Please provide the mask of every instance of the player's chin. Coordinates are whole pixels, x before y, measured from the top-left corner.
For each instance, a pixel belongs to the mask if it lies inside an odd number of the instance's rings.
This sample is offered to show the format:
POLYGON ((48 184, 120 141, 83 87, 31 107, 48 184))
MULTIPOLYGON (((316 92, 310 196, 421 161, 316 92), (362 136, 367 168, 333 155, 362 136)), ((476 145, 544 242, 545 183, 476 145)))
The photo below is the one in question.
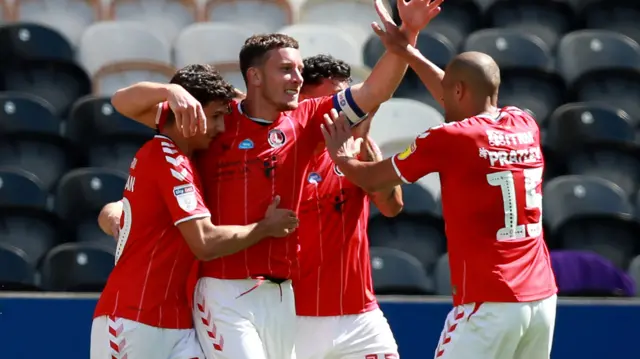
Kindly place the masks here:
POLYGON ((296 99, 287 101, 285 102, 281 102, 279 106, 279 110, 282 111, 288 111, 297 109, 299 105, 299 102, 297 98, 296 99))

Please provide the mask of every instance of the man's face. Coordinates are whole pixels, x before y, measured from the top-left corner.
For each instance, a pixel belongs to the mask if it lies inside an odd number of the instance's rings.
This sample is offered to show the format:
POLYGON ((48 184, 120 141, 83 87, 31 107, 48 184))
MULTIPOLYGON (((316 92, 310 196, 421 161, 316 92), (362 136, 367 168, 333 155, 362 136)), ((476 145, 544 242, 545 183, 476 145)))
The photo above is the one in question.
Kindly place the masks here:
POLYGON ((306 86, 304 89, 304 98, 316 98, 320 97, 329 96, 339 92, 349 87, 350 79, 346 78, 335 78, 331 79, 327 78, 323 78, 320 84, 313 86, 306 86))
POLYGON ((295 109, 298 105, 299 95, 303 80, 301 74, 303 63, 299 50, 291 48, 272 49, 266 56, 266 60, 259 70, 260 76, 259 86, 263 97, 281 111, 286 111, 295 109))
POLYGON ((189 145, 191 149, 198 150, 207 149, 209 146, 212 139, 217 135, 225 131, 224 116, 230 112, 229 103, 221 101, 212 101, 203 108, 207 121, 207 130, 205 134, 199 132, 194 136, 189 138, 189 145))

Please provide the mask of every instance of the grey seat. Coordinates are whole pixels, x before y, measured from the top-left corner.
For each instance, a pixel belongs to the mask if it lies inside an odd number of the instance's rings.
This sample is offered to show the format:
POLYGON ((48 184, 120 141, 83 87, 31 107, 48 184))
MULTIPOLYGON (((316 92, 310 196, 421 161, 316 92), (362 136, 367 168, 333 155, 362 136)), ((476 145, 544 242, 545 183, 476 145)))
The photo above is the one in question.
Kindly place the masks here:
POLYGON ((253 34, 250 29, 246 28, 230 23, 197 23, 184 28, 179 34, 174 46, 176 67, 181 68, 189 64, 198 63, 212 64, 221 63, 230 63, 238 61, 238 54, 246 39, 253 34), (207 43, 207 46, 202 46, 203 43, 207 43))
POLYGON ((615 69, 594 71, 587 74, 574 84, 572 91, 576 100, 584 102, 592 102, 602 104, 607 104, 621 109, 628 113, 632 118, 640 118, 640 102, 636 100, 640 97, 640 71, 636 69, 625 70, 619 68, 615 69))
POLYGON ((595 148, 595 147, 569 155, 566 159, 567 166, 569 173, 574 174, 593 176, 606 179, 618 185, 624 192, 626 196, 630 197, 636 193, 640 179, 640 159, 636 156, 635 151, 624 148, 595 148))
MULTIPOLYGON (((633 258, 633 259, 630 264, 628 270, 629 275, 633 278, 637 286, 638 285, 640 284, 640 255, 633 258)), ((636 290, 636 296, 640 298, 640 290, 636 290)))
POLYGON ((433 291, 433 283, 424 271, 417 259, 408 253, 396 249, 373 247, 370 249, 372 273, 375 292, 379 294, 431 294, 433 291))
POLYGON ((566 90, 561 78, 553 74, 540 72, 536 70, 518 69, 511 70, 507 69, 502 71, 502 79, 500 87, 500 91, 499 106, 516 106, 531 113, 538 123, 543 123, 552 112, 556 108, 561 105, 564 101, 566 90))
POLYGON ((622 34, 606 30, 579 30, 567 34, 559 41, 557 53, 557 67, 567 82, 572 83, 589 72, 597 70, 610 69, 629 69, 640 70, 640 46, 637 42, 622 34))
POLYGON ((608 0, 604 1, 595 1, 585 6, 581 12, 581 17, 588 28, 612 30, 628 36, 636 41, 640 41, 640 25, 637 20, 640 18, 640 7, 637 3, 620 0, 608 0))
POLYGON ((505 28, 507 29, 486 29, 477 31, 469 35, 466 39, 463 46, 463 51, 476 51, 485 53, 492 56, 501 69, 514 68, 518 68, 535 69, 545 71, 552 69, 553 64, 553 60, 549 46, 538 36, 515 29, 505 28))
POLYGON ((113 268, 115 262, 113 250, 104 246, 99 243, 67 243, 58 246, 52 249, 43 260, 41 267, 42 277, 42 288, 49 291, 79 291, 98 292, 102 291, 113 268))
POLYGON ((36 270, 32 263, 30 263, 26 253, 20 249, 6 243, 0 242, 0 286, 2 290, 17 291, 33 290, 36 289, 36 270))
POLYGON ((293 10, 289 2, 285 1, 271 0, 267 1, 261 0, 247 0, 237 1, 215 0, 205 0, 205 13, 206 21, 215 22, 223 22, 235 24, 249 29, 254 33, 270 33, 275 32, 282 27, 290 25, 293 21, 293 10), (260 13, 260 17, 255 15, 260 13))
POLYGON ((96 2, 89 0, 15 0, 19 21, 36 23, 45 25, 54 29, 63 34, 72 45, 77 46, 81 36, 84 31, 89 25, 98 20, 97 15, 96 2))

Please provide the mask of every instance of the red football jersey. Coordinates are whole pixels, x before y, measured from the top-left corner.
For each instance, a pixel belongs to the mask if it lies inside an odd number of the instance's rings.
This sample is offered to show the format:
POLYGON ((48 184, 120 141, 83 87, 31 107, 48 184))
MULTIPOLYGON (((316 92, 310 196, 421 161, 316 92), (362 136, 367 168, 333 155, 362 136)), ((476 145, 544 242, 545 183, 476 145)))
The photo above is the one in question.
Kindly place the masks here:
MULTIPOLYGON (((296 110, 284 112, 272 123, 260 119, 250 118, 243 113, 241 103, 235 101, 231 104, 232 112, 225 117, 225 132, 219 135, 207 150, 196 154, 196 165, 203 181, 205 201, 212 213, 212 221, 217 225, 242 225, 254 223, 263 219, 268 206, 277 194, 281 197, 280 207, 297 211, 300 203, 301 191, 307 167, 316 147, 323 139, 320 126, 324 121, 322 116, 333 108, 346 113, 355 122, 365 117, 353 102, 349 89, 332 96, 302 101, 296 110)), ((202 263, 200 276, 227 279, 241 279, 258 276, 269 276, 282 279, 294 278, 298 273, 298 231, 285 238, 267 238, 255 245, 237 253, 202 263)), ((157 123, 160 129, 169 110, 167 104, 159 107, 157 123)))
POLYGON ((300 221, 299 231, 300 235, 300 277, 293 282, 296 300, 296 311, 299 316, 334 316, 358 314, 379 308, 373 291, 368 238, 367 234, 369 211, 369 197, 364 191, 347 180, 325 151, 313 157, 307 172, 303 192, 302 202, 298 214, 300 221))
POLYGON ((529 114, 515 107, 504 107, 497 118, 482 115, 432 128, 420 135, 408 149, 392 158, 395 169, 404 182, 411 183, 431 172, 440 172, 442 204, 446 227, 454 305, 476 302, 519 302, 539 300, 553 295, 557 290, 548 250, 543 238, 541 218, 542 204, 542 181, 544 162, 540 146, 539 129, 535 121, 529 114))
POLYGON ((98 302, 94 316, 111 315, 139 322, 156 327, 174 329, 192 328, 191 310, 185 288, 189 274, 196 260, 176 225, 189 220, 211 216, 202 199, 199 181, 192 168, 190 160, 183 154, 169 137, 157 135, 139 150, 132 161, 123 199, 124 206, 119 239, 115 257, 116 263, 98 302))

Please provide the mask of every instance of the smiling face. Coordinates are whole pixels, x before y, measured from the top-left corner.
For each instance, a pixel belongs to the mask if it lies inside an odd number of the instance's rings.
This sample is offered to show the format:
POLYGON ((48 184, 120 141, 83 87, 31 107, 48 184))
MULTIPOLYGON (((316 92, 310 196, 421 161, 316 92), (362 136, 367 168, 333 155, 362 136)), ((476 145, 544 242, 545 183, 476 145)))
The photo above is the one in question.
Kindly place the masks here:
POLYGON ((262 66, 257 70, 260 72, 260 80, 257 84, 264 99, 271 103, 274 107, 280 111, 286 111, 295 109, 298 105, 300 91, 303 82, 302 75, 303 63, 299 50, 294 48, 280 48, 271 50, 266 55, 266 60, 262 66))

